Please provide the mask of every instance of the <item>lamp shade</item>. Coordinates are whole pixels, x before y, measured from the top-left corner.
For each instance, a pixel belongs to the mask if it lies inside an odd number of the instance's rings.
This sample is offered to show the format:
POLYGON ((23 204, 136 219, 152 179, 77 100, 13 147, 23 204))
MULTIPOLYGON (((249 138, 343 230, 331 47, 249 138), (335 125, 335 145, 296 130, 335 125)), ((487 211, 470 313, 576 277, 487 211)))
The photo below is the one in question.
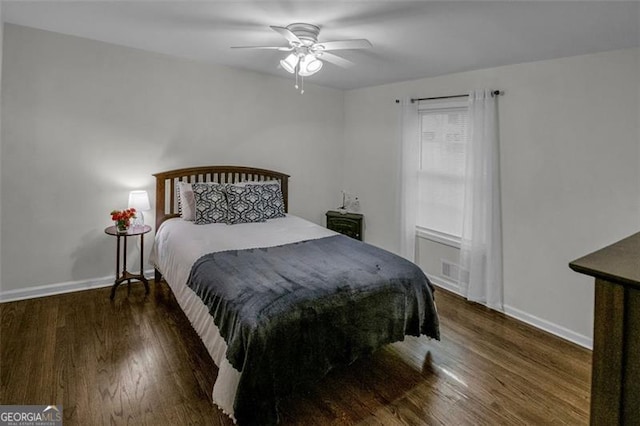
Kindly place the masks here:
POLYGON ((134 208, 139 211, 151 210, 151 208, 147 191, 141 190, 137 190, 135 191, 131 191, 129 195, 128 206, 130 208, 134 208))
POLYGON ((299 73, 302 76, 309 76, 314 74, 320 70, 323 66, 323 62, 319 60, 313 55, 309 54, 302 58, 300 62, 300 66, 299 73))
POLYGON ((291 53, 284 59, 280 61, 281 66, 288 72, 293 74, 298 63, 298 57, 295 53, 291 53))

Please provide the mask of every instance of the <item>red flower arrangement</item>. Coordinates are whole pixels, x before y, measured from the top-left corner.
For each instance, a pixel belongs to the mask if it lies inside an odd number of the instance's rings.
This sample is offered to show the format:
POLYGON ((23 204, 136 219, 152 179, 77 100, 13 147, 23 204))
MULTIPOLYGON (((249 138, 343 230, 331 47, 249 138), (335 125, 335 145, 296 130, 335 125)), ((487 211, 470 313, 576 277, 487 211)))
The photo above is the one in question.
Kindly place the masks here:
POLYGON ((116 226, 118 231, 125 232, 129 228, 131 219, 136 217, 136 208, 129 208, 124 210, 114 210, 110 213, 111 215, 111 219, 116 222, 116 226))

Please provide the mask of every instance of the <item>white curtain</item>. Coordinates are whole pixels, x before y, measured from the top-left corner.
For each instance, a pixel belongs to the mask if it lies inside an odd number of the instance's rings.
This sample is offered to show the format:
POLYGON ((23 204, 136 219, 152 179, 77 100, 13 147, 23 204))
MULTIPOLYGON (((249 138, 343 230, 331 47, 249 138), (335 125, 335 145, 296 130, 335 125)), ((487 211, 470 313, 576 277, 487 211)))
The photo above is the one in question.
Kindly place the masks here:
POLYGON ((481 303, 496 310, 503 311, 502 245, 499 147, 497 117, 497 96, 493 98, 491 90, 478 90, 469 94, 469 110, 468 139, 466 160, 465 193, 463 208, 463 222, 460 261, 462 271, 459 282, 462 293, 469 300, 481 303))
POLYGON ((416 216, 418 205, 418 178, 419 156, 419 126, 418 105, 407 98, 401 101, 401 109, 399 115, 400 129, 401 133, 400 176, 400 255, 411 261, 415 261, 415 248, 416 216))

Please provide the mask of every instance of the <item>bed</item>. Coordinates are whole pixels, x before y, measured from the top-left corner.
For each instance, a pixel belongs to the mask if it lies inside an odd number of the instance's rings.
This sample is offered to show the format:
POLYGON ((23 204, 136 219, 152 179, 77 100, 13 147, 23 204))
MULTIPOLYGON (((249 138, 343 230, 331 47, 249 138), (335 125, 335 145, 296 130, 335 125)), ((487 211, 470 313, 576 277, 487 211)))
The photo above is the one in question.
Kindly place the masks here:
MULTIPOLYGON (((405 335, 439 337, 438 319, 433 298, 433 287, 416 265, 386 251, 352 239, 288 213, 288 174, 249 167, 225 166, 209 166, 174 170, 156 174, 156 235, 149 259, 156 269, 156 283, 164 278, 219 369, 212 393, 212 401, 236 422, 243 424, 277 424, 279 400, 301 388, 317 381, 333 368, 348 364, 386 344, 403 339, 405 335), (256 223, 211 223, 203 225, 182 218, 176 188, 187 182, 201 189, 203 182, 215 183, 214 187, 235 189, 245 184, 254 188, 264 184, 278 183, 284 210, 280 216, 256 223)), ((233 197, 229 192, 229 207, 233 197)))

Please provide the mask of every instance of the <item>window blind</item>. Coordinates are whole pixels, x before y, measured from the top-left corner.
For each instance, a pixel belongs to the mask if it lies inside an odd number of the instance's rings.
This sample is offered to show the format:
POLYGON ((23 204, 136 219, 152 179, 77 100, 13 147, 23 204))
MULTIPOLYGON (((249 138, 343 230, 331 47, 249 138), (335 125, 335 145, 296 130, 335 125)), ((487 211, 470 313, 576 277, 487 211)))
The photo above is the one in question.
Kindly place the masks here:
POLYGON ((418 227, 439 232, 458 237, 462 235, 462 213, 464 194, 465 155, 467 140, 467 124, 468 116, 466 106, 448 107, 437 106, 420 109, 420 141, 419 188, 417 222, 418 227))

